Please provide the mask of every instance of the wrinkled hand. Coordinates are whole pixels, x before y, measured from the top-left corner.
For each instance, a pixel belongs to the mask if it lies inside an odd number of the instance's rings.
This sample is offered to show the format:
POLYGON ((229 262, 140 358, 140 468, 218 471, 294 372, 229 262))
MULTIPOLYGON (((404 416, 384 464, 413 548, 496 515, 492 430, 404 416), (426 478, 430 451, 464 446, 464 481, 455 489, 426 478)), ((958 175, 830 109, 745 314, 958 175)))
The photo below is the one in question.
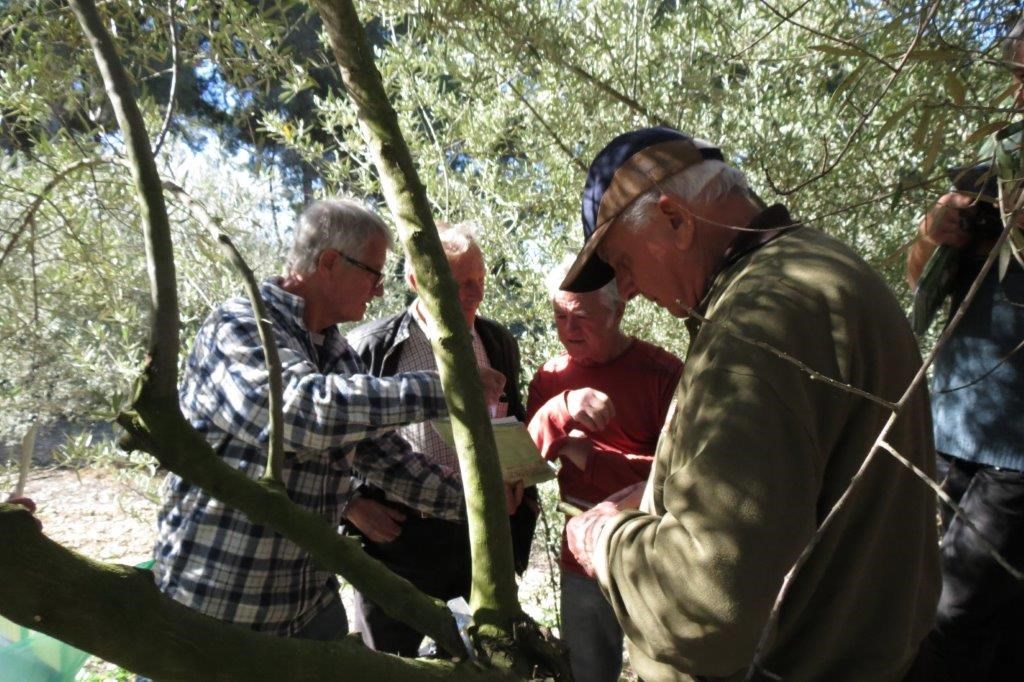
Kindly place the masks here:
POLYGON ((556 452, 557 456, 562 458, 581 470, 586 470, 588 459, 592 455, 594 448, 593 443, 588 437, 573 434, 580 434, 580 431, 573 431, 562 443, 556 452))
POLYGON ((504 482, 505 499, 506 503, 506 508, 508 515, 514 514, 522 502, 524 493, 524 486, 523 481, 519 480, 514 482, 504 482))
POLYGON ((565 529, 568 548, 588 577, 595 578, 595 572, 593 561, 593 554, 596 548, 596 544, 604 527, 621 511, 615 502, 604 501, 584 513, 569 519, 565 529))
POLYGON ((970 240, 970 235, 961 227, 960 218, 960 210, 967 208, 974 203, 974 199, 967 195, 955 192, 951 192, 940 197, 935 205, 925 216, 919 226, 919 236, 932 245, 947 245, 957 249, 964 248, 970 240))
POLYGON ((488 406, 492 406, 497 404, 504 390, 506 378, 501 372, 489 367, 479 366, 478 368, 483 387, 485 401, 488 406))
POLYGON ((565 397, 566 405, 570 417, 583 428, 592 432, 602 431, 615 415, 615 410, 611 400, 607 394, 592 388, 582 388, 567 392, 565 397))
POLYGON ((346 518, 354 525, 369 539, 374 542, 383 543, 395 541, 401 532, 400 522, 405 521, 406 517, 403 513, 379 502, 361 497, 357 497, 349 503, 345 513, 346 518))

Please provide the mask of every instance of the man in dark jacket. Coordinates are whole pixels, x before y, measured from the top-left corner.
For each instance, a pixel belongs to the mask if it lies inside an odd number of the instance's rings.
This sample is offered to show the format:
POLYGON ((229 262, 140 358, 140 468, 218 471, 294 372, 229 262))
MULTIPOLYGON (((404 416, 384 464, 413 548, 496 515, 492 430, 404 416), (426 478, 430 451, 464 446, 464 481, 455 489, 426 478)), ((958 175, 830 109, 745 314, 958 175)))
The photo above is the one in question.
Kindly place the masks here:
MULTIPOLYGON (((362 533, 367 552, 427 593, 443 600, 470 596, 471 563, 467 524, 423 516, 388 498, 387 492, 376 488, 362 488, 361 496, 376 503, 363 505, 364 517, 352 520, 362 533)), ((471 224, 439 225, 441 241, 459 291, 460 306, 471 331, 477 363, 500 371, 507 379, 505 393, 492 416, 525 419, 525 409, 519 395, 520 356, 516 341, 505 328, 476 314, 483 297, 486 275, 483 253, 476 242, 471 224)), ((362 325, 348 334, 349 341, 374 376, 386 377, 415 368, 437 369, 429 340, 434 332, 434 323, 418 297, 403 313, 362 325)), ((357 593, 354 606, 354 629, 361 631, 365 644, 375 650, 416 657, 423 635, 384 614, 377 606, 357 593)), ((510 518, 516 571, 521 573, 526 567, 538 510, 535 487, 526 491, 524 502, 510 518)), ((457 471, 459 465, 455 451, 444 443, 428 421, 403 427, 399 432, 431 461, 457 471)), ((408 262, 406 280, 412 291, 417 291, 416 279, 408 262)))

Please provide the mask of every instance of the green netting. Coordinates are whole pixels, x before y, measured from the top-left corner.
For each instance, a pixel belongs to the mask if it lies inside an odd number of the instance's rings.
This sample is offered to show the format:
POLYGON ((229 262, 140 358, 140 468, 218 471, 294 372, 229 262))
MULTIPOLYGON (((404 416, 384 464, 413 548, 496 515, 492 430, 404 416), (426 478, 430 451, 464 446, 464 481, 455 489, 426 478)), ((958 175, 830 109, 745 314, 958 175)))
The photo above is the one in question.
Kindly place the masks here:
MULTIPOLYGON (((88 658, 89 654, 51 637, 16 624, 0 616, 0 682, 72 682, 75 678, 76 674, 88 658)), ((151 568, 152 562, 148 561, 138 566, 141 568, 151 568)))
POLYGON ((89 655, 56 639, 23 627, 0 617, 0 682, 71 682, 89 655))

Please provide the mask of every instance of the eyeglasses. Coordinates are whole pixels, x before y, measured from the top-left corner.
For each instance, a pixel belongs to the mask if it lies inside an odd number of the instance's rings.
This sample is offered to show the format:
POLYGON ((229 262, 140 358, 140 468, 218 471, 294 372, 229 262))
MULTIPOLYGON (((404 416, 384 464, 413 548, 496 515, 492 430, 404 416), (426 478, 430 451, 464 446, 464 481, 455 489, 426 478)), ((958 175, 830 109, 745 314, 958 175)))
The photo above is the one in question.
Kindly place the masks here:
POLYGON ((335 250, 346 262, 374 276, 374 280, 373 287, 376 288, 383 284, 385 277, 384 273, 356 259, 351 257, 340 251, 335 250))

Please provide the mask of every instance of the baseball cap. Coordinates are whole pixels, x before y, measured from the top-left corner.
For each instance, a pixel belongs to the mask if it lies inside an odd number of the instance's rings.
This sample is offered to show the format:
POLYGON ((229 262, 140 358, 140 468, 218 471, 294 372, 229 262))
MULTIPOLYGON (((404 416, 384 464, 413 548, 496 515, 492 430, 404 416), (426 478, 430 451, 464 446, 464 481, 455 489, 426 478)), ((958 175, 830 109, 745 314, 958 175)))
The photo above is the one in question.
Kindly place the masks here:
POLYGON ((582 217, 584 245, 561 285, 562 290, 579 293, 595 290, 608 283, 614 276, 614 270, 596 254, 596 249, 612 224, 631 203, 665 179, 705 160, 724 160, 721 151, 710 144, 668 127, 652 127, 625 133, 615 138, 597 154, 589 168, 582 199, 582 217))

